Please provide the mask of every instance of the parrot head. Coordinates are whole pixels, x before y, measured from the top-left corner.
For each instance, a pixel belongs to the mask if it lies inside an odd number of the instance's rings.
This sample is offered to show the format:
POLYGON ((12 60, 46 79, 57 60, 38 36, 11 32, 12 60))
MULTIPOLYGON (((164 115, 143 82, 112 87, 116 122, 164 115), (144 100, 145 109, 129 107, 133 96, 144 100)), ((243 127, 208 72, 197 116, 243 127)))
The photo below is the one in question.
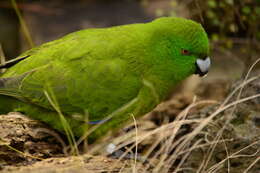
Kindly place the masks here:
MULTIPOLYGON (((163 56, 167 58, 167 66, 169 70, 176 80, 181 80, 188 76, 192 74, 198 74, 199 76, 203 76, 207 74, 209 70, 211 63, 209 56, 209 41, 206 33, 202 26, 198 23, 191 20, 181 18, 169 17, 164 17, 158 19, 152 22, 157 26, 155 34, 157 37, 157 42, 159 37, 162 38, 159 44, 164 46, 163 50, 165 50, 160 52, 168 52, 163 56)), ((159 47, 162 49, 162 46, 159 47)))

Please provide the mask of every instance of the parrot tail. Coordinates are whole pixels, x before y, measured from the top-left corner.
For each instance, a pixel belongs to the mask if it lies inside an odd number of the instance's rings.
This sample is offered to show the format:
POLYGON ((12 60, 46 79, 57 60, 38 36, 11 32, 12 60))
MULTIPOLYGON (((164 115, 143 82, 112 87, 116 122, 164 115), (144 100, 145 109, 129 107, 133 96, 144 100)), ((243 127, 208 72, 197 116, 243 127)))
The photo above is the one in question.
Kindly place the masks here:
MULTIPOLYGON (((40 107, 36 105, 33 105, 29 103, 26 103, 17 99, 13 97, 2 95, 0 93, 0 115, 2 115, 6 114, 10 112, 19 112, 33 119, 38 120, 44 122, 48 124, 55 129, 61 132, 65 133, 64 125, 61 121, 61 119, 57 112, 45 109, 40 107)), ((80 137, 87 131, 89 125, 87 123, 78 121, 71 117, 66 115, 64 115, 64 117, 69 127, 75 133, 72 135, 80 137)))
MULTIPOLYGON (((12 79, 13 78, 0 78, 0 114, 5 114, 9 112, 15 111, 14 109, 20 106, 17 106, 23 103, 18 99, 20 97, 18 93, 18 92, 13 91, 13 87, 12 89, 8 89, 8 83, 14 83, 12 79)), ((13 86, 15 85, 10 85, 13 86)))

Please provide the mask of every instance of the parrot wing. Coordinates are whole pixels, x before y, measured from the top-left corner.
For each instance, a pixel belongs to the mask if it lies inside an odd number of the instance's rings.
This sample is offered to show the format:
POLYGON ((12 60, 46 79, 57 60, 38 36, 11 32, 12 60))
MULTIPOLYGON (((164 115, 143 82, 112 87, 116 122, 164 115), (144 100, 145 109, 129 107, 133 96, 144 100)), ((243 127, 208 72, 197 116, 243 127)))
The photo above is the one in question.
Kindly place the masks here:
MULTIPOLYGON (((123 39, 114 39, 118 32, 106 32, 102 29, 96 30, 85 30, 70 34, 58 40, 47 43, 23 53, 20 57, 28 57, 7 70, 2 76, 0 87, 0 94, 8 95, 38 106, 43 107, 50 110, 54 110, 53 106, 50 102, 55 100, 63 113, 71 114, 88 112, 90 119, 97 120, 103 119, 106 115, 111 113, 137 96, 139 91, 143 86, 141 71, 144 69, 142 63, 137 63, 138 57, 143 55, 125 53, 125 45, 134 44, 130 39, 132 37, 127 37, 123 39), (124 40, 124 44, 122 44, 122 40, 124 40), (131 58, 131 63, 128 62, 131 58)), ((134 50, 133 53, 143 49, 140 45, 138 50, 134 50)))
POLYGON ((0 94, 14 97, 22 101, 42 107, 49 110, 55 110, 51 102, 55 102, 64 113, 71 114, 88 112, 91 120, 99 120, 104 118, 108 114, 114 111, 137 96, 139 91, 142 86, 142 81, 139 75, 129 74, 126 69, 127 64, 122 59, 99 60, 84 61, 81 59, 72 59, 69 63, 65 63, 57 59, 52 61, 48 64, 36 68, 30 71, 17 76, 4 78, 0 78, 0 94))

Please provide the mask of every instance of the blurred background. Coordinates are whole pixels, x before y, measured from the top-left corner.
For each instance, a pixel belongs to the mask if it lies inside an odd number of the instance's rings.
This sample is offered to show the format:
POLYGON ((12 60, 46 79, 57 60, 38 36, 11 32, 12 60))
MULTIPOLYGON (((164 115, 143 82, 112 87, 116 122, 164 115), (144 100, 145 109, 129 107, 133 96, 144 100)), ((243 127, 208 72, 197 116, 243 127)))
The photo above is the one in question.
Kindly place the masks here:
MULTIPOLYGON (((75 1, 65 0, 0 0, 0 42, 6 59, 14 58, 22 52, 45 42, 53 40, 75 31, 82 29, 97 27, 107 27, 117 25, 151 21, 152 19, 163 16, 175 16, 189 18, 198 21, 203 25, 207 32, 211 41, 211 55, 213 62, 213 66, 206 81, 207 83, 213 80, 214 85, 221 85, 220 90, 228 83, 239 79, 247 72, 250 66, 254 62, 259 58, 260 46, 260 0, 162 0, 73 0, 75 1), (14 10, 14 1, 17 6, 17 11, 14 10), (21 13, 19 20, 19 13, 21 13)), ((205 94, 210 98, 219 99, 224 98, 217 92, 205 94)), ((190 86, 190 90, 196 89, 198 78, 190 86)), ((260 69, 259 65, 254 69, 260 69)), ((199 92, 204 93, 205 89, 199 92)))

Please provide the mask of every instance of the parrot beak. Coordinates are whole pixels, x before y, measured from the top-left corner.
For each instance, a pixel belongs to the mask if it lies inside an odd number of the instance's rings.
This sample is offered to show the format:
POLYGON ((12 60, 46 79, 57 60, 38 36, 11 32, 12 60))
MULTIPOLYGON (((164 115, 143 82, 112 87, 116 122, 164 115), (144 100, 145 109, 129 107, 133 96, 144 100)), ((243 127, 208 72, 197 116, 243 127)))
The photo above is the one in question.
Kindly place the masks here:
POLYGON ((203 76, 207 74, 209 70, 211 63, 210 58, 208 57, 205 59, 197 59, 196 62, 196 69, 195 74, 197 74, 202 77, 203 76))

